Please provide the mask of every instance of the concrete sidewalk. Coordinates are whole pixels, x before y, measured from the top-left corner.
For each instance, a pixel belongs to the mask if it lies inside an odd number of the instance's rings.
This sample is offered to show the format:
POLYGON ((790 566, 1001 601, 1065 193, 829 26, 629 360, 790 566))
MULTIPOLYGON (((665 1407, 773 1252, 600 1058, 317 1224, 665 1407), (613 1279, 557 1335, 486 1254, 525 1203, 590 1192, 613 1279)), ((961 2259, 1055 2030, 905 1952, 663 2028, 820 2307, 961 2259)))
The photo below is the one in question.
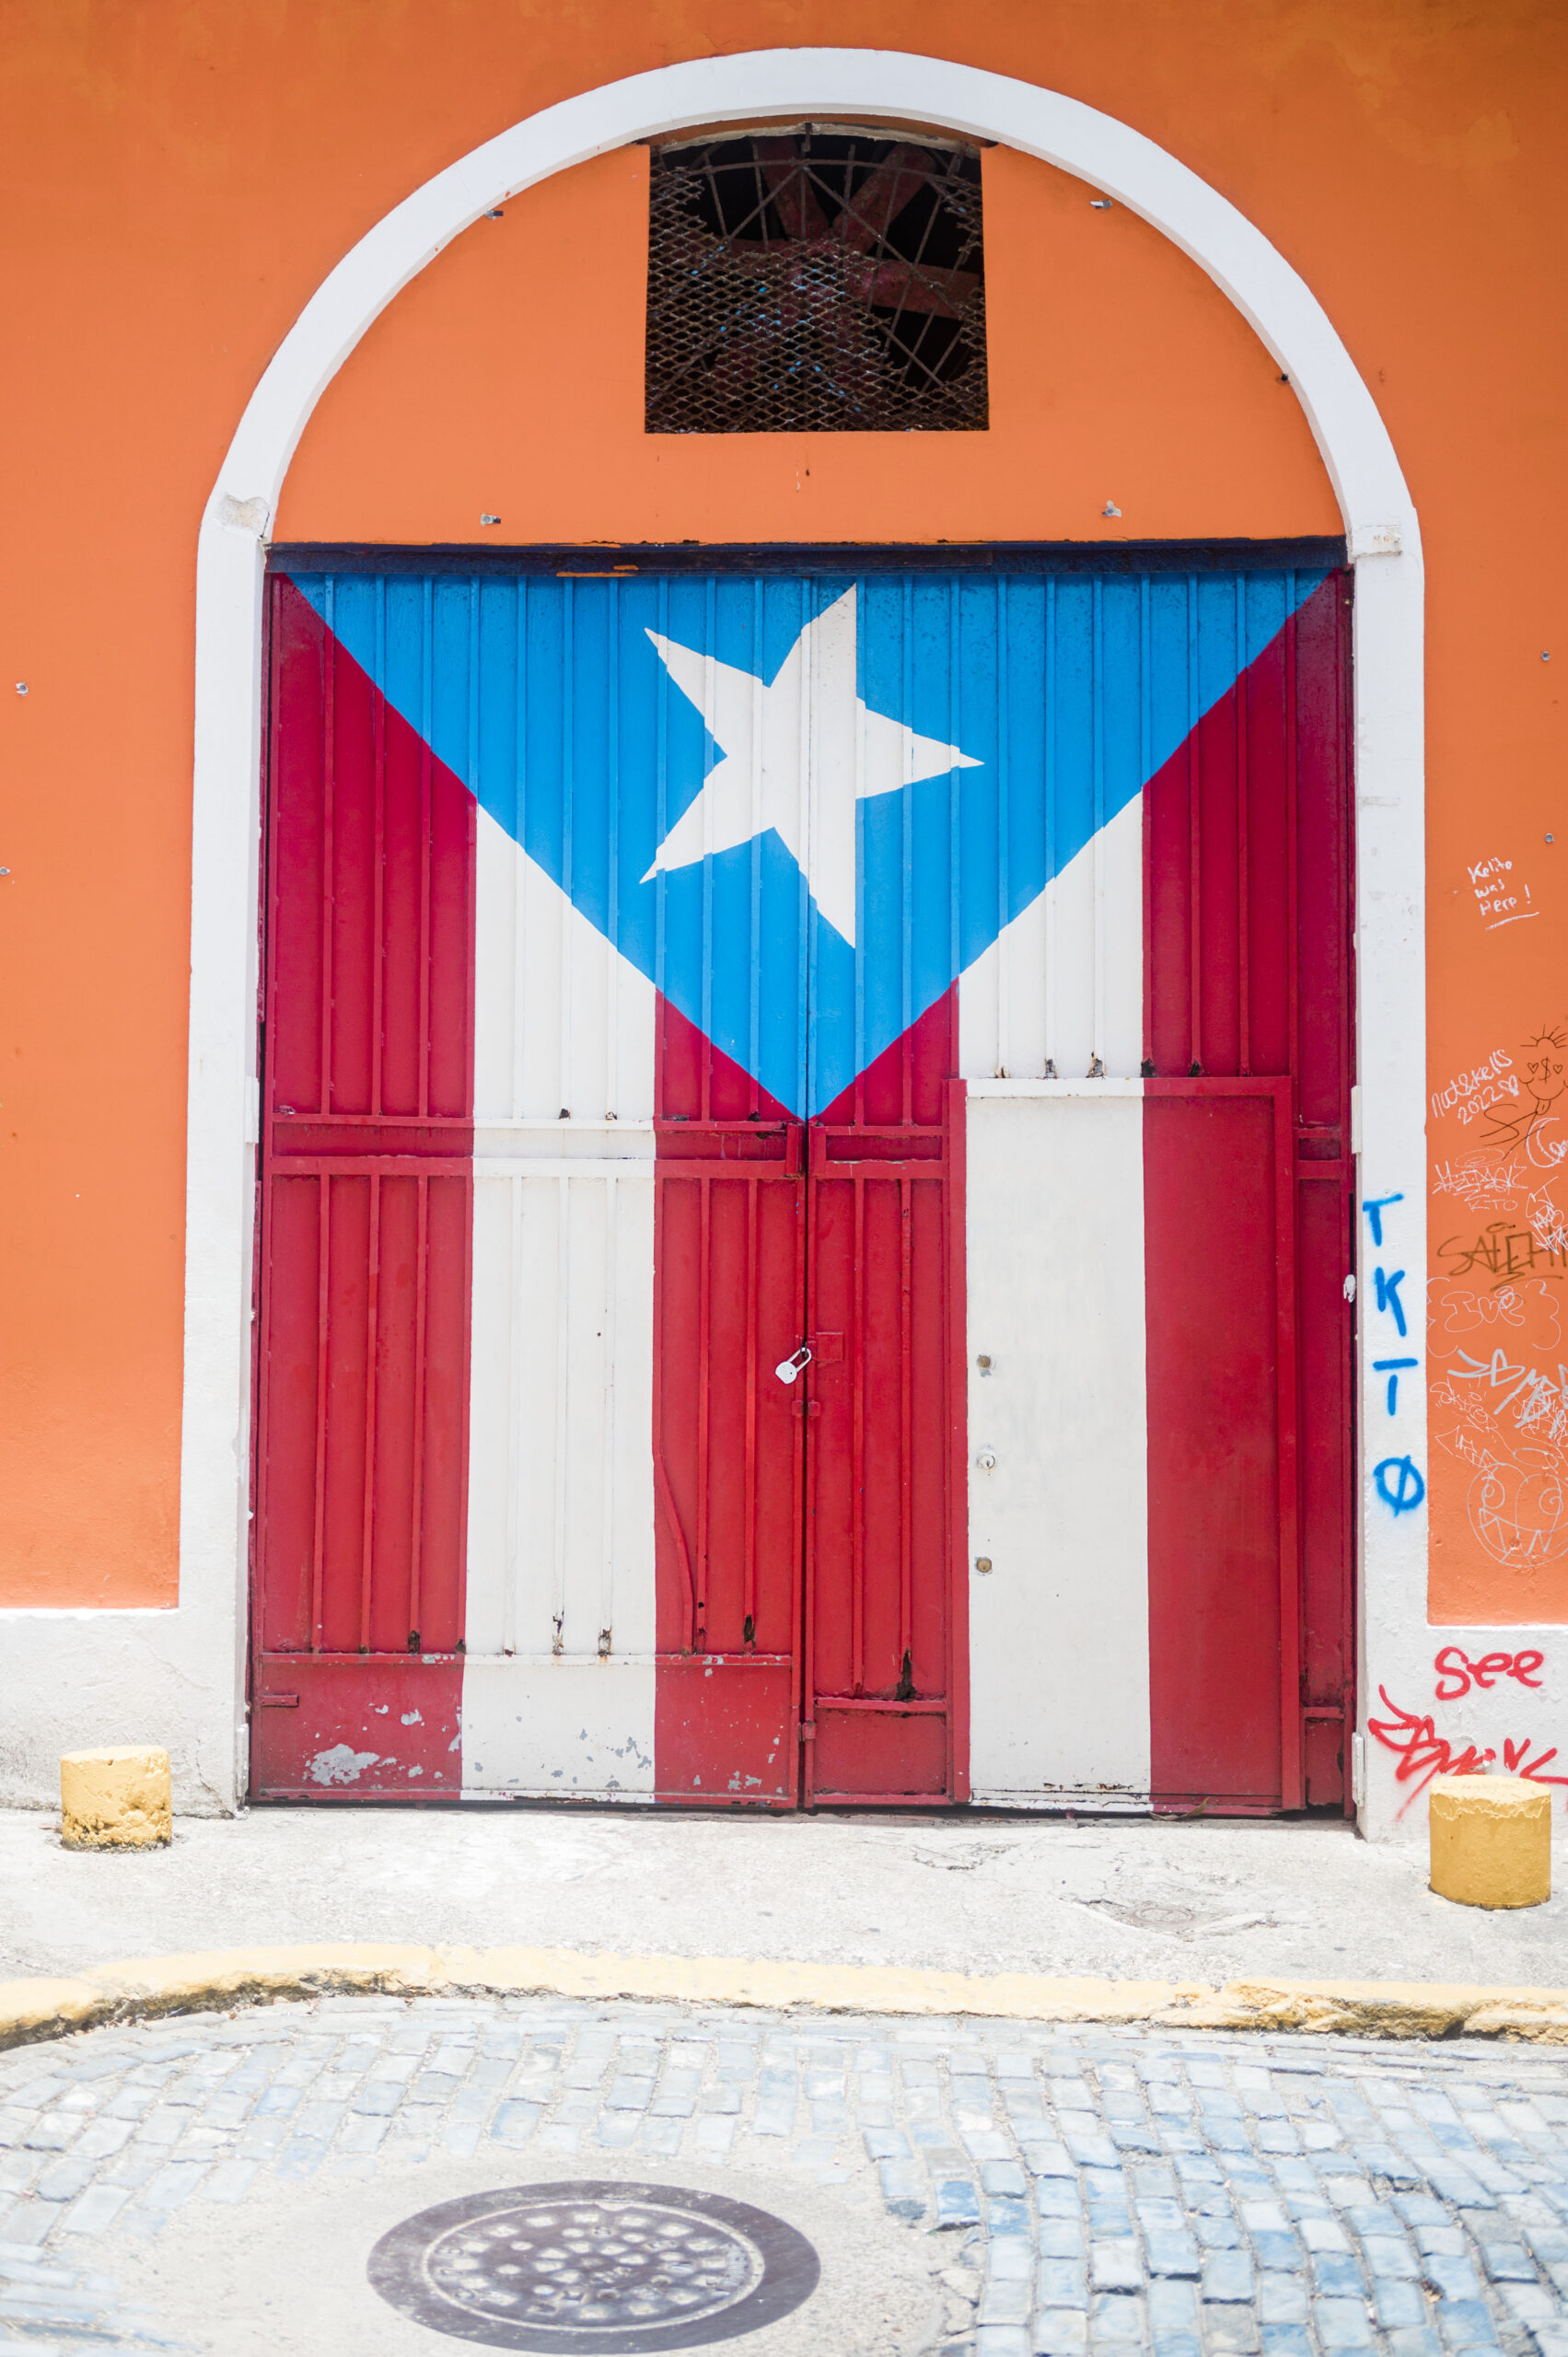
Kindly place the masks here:
POLYGON ((50 1816, 0 1811, 0 1978, 73 1973, 128 1956, 336 1939, 529 1946, 668 1955, 1219 1982, 1250 1976, 1558 1985, 1563 1980, 1568 1895, 1520 1913, 1491 1914, 1438 1900, 1425 1887, 1425 1845, 1374 1849, 1341 1824, 857 1817, 772 1819, 604 1809, 259 1809, 237 1820, 178 1819, 172 1847, 152 1853, 67 1853, 50 1816))

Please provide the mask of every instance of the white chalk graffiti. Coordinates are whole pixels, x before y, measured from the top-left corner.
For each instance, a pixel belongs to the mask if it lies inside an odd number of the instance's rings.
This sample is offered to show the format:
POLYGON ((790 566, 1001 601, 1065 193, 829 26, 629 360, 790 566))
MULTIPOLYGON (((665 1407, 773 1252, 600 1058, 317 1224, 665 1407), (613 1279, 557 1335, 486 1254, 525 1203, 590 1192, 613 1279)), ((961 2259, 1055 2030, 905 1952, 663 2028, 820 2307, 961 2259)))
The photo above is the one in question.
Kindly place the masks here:
POLYGON ((1482 1154, 1471 1154, 1457 1164, 1447 1162, 1434 1166, 1432 1180, 1433 1194, 1452 1194, 1476 1211, 1511 1209, 1527 1179, 1517 1164, 1494 1165, 1482 1154))
POLYGON ((1450 1287, 1437 1295, 1432 1306, 1429 1344, 1434 1356, 1446 1357, 1461 1341, 1507 1329, 1518 1347, 1540 1353, 1550 1353, 1562 1337, 1558 1294, 1541 1278, 1532 1278, 1492 1291, 1450 1287))
POLYGON ((1515 875, 1513 860, 1494 856, 1467 868, 1479 911, 1486 930, 1495 930, 1504 924, 1524 921, 1539 914, 1527 884, 1515 875))
POLYGON ((1451 1362, 1431 1399, 1434 1445, 1471 1469, 1465 1502, 1471 1529, 1481 1549, 1499 1564, 1524 1569, 1568 1557, 1568 1364, 1562 1361, 1562 1290, 1568 1274, 1568 1224, 1552 1190, 1568 1140, 1559 1138, 1560 1105, 1568 1083, 1568 1043, 1562 1029, 1545 1028, 1524 1044, 1516 1062, 1500 1050, 1432 1098, 1434 1114, 1455 1107, 1463 1121, 1481 1116, 1477 1145, 1458 1162, 1437 1166, 1433 1195, 1451 1195, 1476 1215, 1477 1225, 1437 1242, 1428 1336, 1434 1357, 1451 1362))
POLYGON ((1512 1071, 1512 1059, 1503 1049, 1496 1049, 1485 1062, 1458 1074, 1441 1089, 1434 1092, 1430 1101, 1434 1120, 1457 1110, 1460 1123, 1470 1123, 1481 1112, 1510 1097, 1516 1098, 1519 1093, 1518 1078, 1512 1071))

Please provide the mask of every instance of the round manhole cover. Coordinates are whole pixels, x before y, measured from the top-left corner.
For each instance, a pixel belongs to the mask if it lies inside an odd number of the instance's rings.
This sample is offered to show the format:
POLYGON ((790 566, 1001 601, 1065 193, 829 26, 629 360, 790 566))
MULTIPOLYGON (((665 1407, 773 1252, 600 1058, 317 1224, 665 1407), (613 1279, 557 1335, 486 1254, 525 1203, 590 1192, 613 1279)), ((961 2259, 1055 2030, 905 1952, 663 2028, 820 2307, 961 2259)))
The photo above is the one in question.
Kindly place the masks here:
POLYGON ((717 2195, 649 2184, 590 2181, 516 2187, 459 2200, 421 2212, 387 2233, 370 2256, 371 2286, 389 2303, 424 2326, 491 2347, 533 2351, 635 2352, 684 2349, 736 2338, 787 2315, 816 2289, 820 2267, 813 2245, 787 2223, 762 2210, 717 2195))

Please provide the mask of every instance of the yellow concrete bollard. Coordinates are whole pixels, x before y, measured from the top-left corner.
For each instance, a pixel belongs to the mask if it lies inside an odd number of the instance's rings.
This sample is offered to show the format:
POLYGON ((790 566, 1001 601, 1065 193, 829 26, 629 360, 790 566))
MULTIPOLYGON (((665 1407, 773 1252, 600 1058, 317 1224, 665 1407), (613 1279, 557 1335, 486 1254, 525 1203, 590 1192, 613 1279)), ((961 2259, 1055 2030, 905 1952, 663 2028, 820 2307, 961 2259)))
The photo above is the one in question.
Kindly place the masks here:
POLYGON ((166 1844, 171 1840, 171 1782, 168 1752, 151 1747, 117 1746, 79 1751, 61 1757, 62 1832, 64 1846, 75 1849, 135 1848, 166 1844))
POLYGON ((1429 1788, 1430 1886, 1434 1892, 1453 1901, 1491 1909, 1522 1908, 1542 1903, 1551 1897, 1551 1791, 1543 1785, 1513 1777, 1470 1775, 1436 1778, 1429 1788))

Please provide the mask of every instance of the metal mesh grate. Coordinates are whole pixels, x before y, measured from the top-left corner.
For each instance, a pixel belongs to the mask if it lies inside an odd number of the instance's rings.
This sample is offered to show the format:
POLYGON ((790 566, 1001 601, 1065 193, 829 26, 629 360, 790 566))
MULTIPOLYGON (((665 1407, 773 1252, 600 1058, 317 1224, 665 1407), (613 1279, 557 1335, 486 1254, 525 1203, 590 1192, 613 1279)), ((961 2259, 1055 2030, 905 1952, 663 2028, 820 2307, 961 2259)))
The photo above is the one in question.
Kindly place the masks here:
POLYGON ((810 127, 799 132, 726 139, 655 152, 652 162, 645 424, 650 432, 980 430, 988 423, 980 157, 972 151, 810 127))

